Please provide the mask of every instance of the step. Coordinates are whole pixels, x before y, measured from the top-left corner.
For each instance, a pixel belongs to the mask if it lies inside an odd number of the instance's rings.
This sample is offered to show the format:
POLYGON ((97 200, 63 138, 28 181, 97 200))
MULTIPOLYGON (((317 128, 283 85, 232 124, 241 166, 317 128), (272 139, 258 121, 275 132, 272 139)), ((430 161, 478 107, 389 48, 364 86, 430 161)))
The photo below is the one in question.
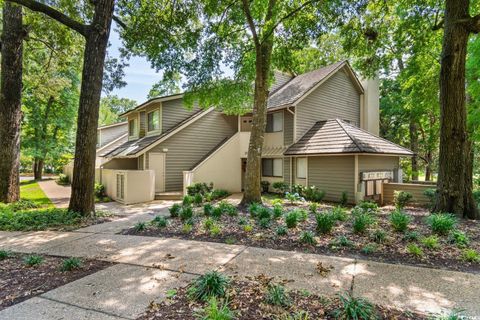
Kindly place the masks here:
POLYGON ((155 200, 181 200, 183 197, 183 192, 179 191, 175 192, 168 192, 156 193, 155 196, 155 200))

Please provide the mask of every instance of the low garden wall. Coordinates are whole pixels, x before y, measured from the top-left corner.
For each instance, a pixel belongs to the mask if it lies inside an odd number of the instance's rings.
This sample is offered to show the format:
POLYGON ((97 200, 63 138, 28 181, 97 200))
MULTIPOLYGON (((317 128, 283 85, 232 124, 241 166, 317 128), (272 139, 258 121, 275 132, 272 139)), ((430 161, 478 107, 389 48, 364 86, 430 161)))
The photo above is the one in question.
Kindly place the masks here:
POLYGON ((409 183, 383 183, 383 203, 393 203, 394 199, 394 191, 403 191, 411 193, 413 197, 411 202, 415 204, 422 205, 430 205, 430 199, 423 194, 426 189, 433 189, 437 188, 435 184, 427 184, 421 183, 423 184, 409 183))

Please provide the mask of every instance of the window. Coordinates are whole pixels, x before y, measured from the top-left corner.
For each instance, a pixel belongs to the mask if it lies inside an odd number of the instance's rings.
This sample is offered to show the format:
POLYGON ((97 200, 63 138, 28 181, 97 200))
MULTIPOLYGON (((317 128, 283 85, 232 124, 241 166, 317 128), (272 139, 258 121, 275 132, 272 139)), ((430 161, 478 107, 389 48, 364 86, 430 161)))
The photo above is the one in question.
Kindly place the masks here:
POLYGON ((137 119, 135 118, 130 120, 129 121, 129 136, 136 136, 137 134, 137 119))
POLYGON ((147 119, 148 123, 148 128, 146 129, 150 132, 151 131, 155 131, 160 129, 160 119, 159 114, 160 116, 160 112, 158 109, 148 113, 147 119))
POLYGON ((283 159, 279 158, 280 159, 262 159, 262 176, 271 177, 282 177, 283 175, 283 159))
POLYGON ((306 178, 307 172, 307 158, 297 158, 296 165, 296 174, 297 178, 304 179, 306 178))
POLYGON ((275 113, 267 114, 267 123, 266 132, 268 133, 275 132, 279 132, 283 131, 283 112, 277 112, 275 113))

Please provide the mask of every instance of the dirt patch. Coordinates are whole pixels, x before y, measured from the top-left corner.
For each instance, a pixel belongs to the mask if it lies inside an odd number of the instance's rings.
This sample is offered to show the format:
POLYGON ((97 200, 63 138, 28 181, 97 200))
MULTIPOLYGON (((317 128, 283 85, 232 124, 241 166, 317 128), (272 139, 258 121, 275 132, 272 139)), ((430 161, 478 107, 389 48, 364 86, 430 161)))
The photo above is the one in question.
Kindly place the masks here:
MULTIPOLYGON (((266 299, 269 285, 273 285, 272 278, 261 276, 244 281, 233 280, 227 294, 228 308, 232 310, 237 320, 267 319, 337 319, 334 313, 342 309, 339 297, 326 297, 314 295, 306 291, 287 291, 288 304, 281 306, 269 304, 266 299)), ((188 287, 183 287, 171 292, 171 296, 161 303, 151 303, 147 312, 138 319, 145 320, 189 320, 200 319, 197 315, 201 314, 207 303, 194 301, 189 298, 187 293, 188 287)), ((428 319, 425 316, 409 312, 405 313, 399 310, 379 306, 375 306, 377 319, 395 319, 399 320, 416 319, 428 319)), ((347 292, 342 296, 347 297, 347 292)))
POLYGON ((114 264, 96 260, 81 260, 81 267, 68 271, 61 271, 63 261, 67 259, 53 256, 37 255, 42 258, 40 263, 33 266, 28 266, 25 261, 29 255, 26 254, 12 253, 10 257, 0 260, 0 310, 38 295, 103 269, 114 264))
MULTIPOLYGON (((265 248, 350 257, 399 264, 403 264, 476 273, 480 273, 480 262, 466 262, 462 257, 465 248, 452 243, 448 236, 438 236, 438 248, 431 249, 421 243, 423 238, 433 235, 425 220, 429 213, 426 209, 410 207, 404 210, 411 218, 407 233, 395 232, 391 226, 389 218, 393 207, 383 207, 376 215, 376 222, 363 233, 359 234, 353 232, 353 223, 349 212, 345 221, 337 221, 332 231, 327 234, 320 234, 316 232, 316 220, 314 214, 309 213, 305 221, 300 222, 296 228, 287 229, 287 235, 278 235, 276 230, 280 227, 286 228, 284 218, 273 219, 268 227, 262 227, 257 219, 252 219, 246 210, 240 210, 238 216, 229 216, 224 214, 214 223, 220 227, 218 233, 214 234, 205 227, 205 218, 202 208, 195 208, 192 228, 185 228, 183 222, 178 218, 169 218, 167 227, 160 228, 154 225, 146 225, 145 229, 132 228, 122 231, 123 234, 173 238, 244 245, 265 248), (309 245, 301 242, 301 236, 304 231, 312 231, 315 235, 315 245, 309 245), (406 247, 413 243, 422 250, 422 255, 413 255, 406 247), (409 239, 406 235, 416 233, 416 239, 409 239), (379 232, 384 234, 379 240, 376 236, 379 232), (245 225, 251 226, 245 229, 245 225)), ((480 253, 480 222, 468 220, 459 220, 456 229, 465 232, 470 239, 468 247, 480 253)), ((284 205, 285 213, 296 208, 300 208, 308 210, 307 205, 294 206, 284 205)), ((324 212, 331 209, 331 205, 323 205, 318 208, 318 212, 324 212)))

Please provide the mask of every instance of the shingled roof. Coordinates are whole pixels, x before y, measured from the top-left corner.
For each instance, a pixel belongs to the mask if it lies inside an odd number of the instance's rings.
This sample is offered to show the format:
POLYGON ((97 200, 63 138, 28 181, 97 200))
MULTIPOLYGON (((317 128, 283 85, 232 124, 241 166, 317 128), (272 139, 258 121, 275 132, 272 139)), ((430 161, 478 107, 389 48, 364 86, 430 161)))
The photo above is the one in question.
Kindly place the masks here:
POLYGON ((413 152, 405 148, 370 133, 351 124, 339 119, 320 121, 315 124, 299 141, 288 148, 284 154, 287 155, 309 155, 332 154, 356 154, 360 153, 383 154, 389 154, 407 156, 413 156, 413 152))

